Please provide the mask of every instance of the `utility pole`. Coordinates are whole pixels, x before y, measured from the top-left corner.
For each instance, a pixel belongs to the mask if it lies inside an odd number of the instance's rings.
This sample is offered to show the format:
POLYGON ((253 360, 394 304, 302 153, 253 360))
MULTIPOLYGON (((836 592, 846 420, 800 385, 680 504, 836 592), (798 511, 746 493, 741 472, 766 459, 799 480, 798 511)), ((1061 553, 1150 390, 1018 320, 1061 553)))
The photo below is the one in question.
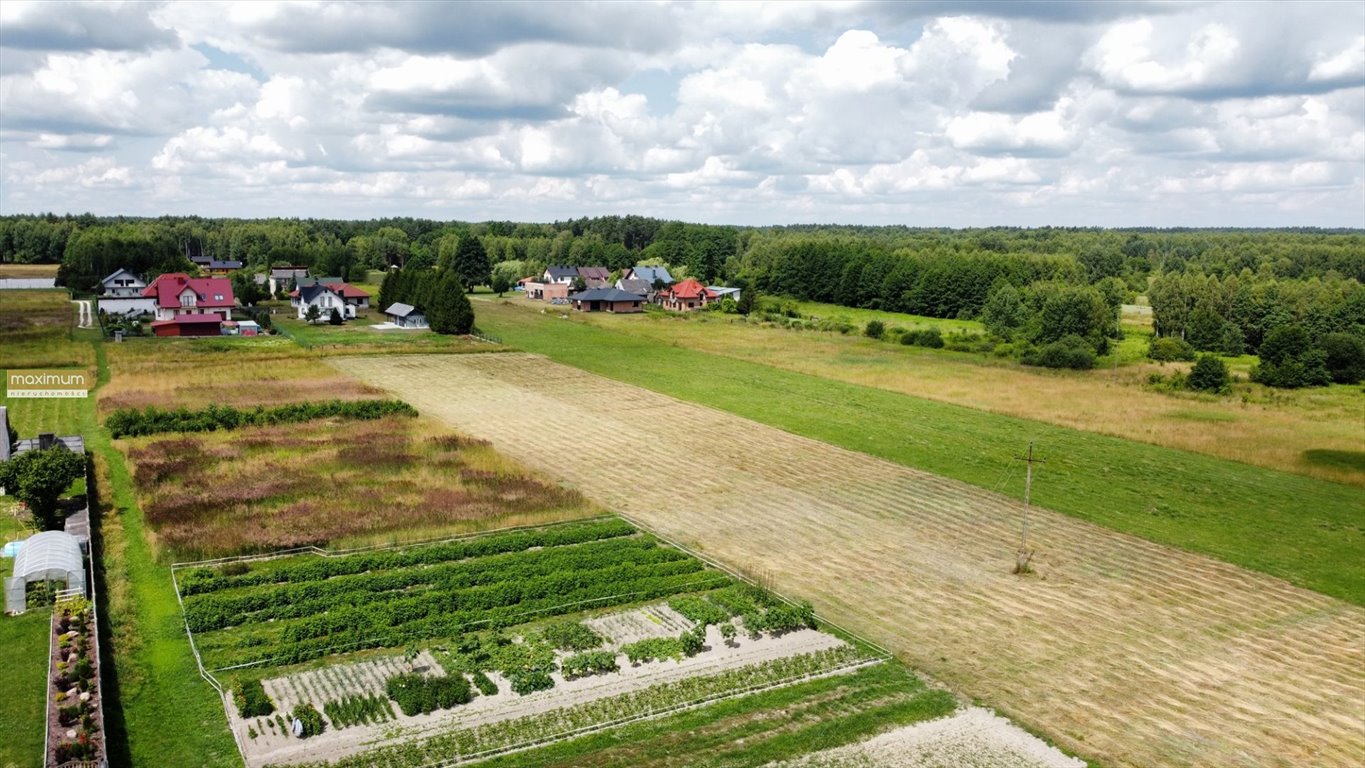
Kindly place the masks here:
POLYGON ((1031 572, 1030 561, 1034 552, 1028 548, 1028 521, 1031 498, 1032 470, 1035 463, 1045 463, 1045 461, 1034 457, 1033 442, 1030 442, 1026 456, 1015 456, 1015 460, 1021 460, 1027 462, 1026 475, 1026 491, 1020 543, 1014 573, 1019 574, 1031 572))

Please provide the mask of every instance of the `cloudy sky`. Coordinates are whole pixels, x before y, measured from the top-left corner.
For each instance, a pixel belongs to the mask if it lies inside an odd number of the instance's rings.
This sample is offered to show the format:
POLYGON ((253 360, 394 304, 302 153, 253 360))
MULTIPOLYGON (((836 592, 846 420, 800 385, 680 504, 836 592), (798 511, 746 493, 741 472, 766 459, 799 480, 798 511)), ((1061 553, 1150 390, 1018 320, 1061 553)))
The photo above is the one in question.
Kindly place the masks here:
POLYGON ((534 220, 631 213, 714 223, 900 223, 918 226, 1043 225, 1365 226, 1365 2, 1036 2, 456 4, 421 3, 5 3, 0 4, 0 213, 70 212, 369 218, 390 215, 469 220, 534 220))

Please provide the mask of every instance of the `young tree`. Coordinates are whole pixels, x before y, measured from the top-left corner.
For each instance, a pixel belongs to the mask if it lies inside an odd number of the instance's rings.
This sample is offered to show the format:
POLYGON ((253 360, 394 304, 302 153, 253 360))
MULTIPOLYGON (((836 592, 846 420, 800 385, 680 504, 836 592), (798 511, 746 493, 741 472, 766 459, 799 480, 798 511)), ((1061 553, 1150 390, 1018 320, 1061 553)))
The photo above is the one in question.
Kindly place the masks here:
POLYGON ((1026 319, 1026 311, 1022 303, 1019 291, 1012 285, 1002 280, 993 286, 982 309, 981 321, 991 333, 1008 341, 1012 339, 1015 333, 1023 326, 1026 319))
POLYGON ((1200 355, 1191 370, 1186 380, 1187 387, 1192 390, 1220 393, 1228 389, 1230 380, 1228 370, 1224 362, 1215 355, 1200 355))
POLYGON ((0 485, 7 489, 8 493, 26 504, 33 516, 36 524, 43 530, 54 530, 60 526, 61 520, 58 514, 58 499, 85 470, 85 457, 61 447, 54 447, 45 450, 29 451, 0 464, 0 485))
POLYGON ((336 326, 342 325, 344 321, 341 314, 337 308, 332 308, 327 322, 331 325, 336 326))
POLYGON ((510 289, 510 281, 504 272, 499 271, 492 274, 491 289, 501 298, 505 292, 510 289))
POLYGON ((1334 382, 1346 384, 1353 384, 1365 379, 1365 340, 1347 333, 1329 333, 1322 337, 1319 345, 1325 353, 1327 370, 1334 382))
POLYGON ((398 297, 400 276, 399 270, 386 270, 385 275, 381 283, 378 297, 379 307, 382 310, 399 301, 398 297))
POLYGON ((310 324, 315 324, 320 319, 321 315, 320 308, 316 305, 310 305, 305 313, 305 320, 310 324))
POLYGON ((868 337, 874 339, 882 339, 885 333, 885 326, 883 322, 879 320, 871 320, 865 325, 864 334, 868 337))

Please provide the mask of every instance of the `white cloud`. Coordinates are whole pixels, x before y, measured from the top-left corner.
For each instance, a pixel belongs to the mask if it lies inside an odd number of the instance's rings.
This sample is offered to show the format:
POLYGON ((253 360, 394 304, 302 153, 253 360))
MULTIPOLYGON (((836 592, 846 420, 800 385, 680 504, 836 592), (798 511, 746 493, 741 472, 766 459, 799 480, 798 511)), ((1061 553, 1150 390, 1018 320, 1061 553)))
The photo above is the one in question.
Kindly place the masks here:
POLYGON ((735 222, 837 220, 926 224, 1051 223, 1285 223, 1365 225, 1365 7, 1358 4, 965 4, 727 3, 554 6, 506 3, 468 6, 320 3, 188 3, 73 6, 65 13, 45 5, 0 3, 1 211, 65 210, 142 213, 208 211, 228 215, 449 215, 526 219, 632 212, 735 222), (120 30, 98 28, 116 17, 120 30))

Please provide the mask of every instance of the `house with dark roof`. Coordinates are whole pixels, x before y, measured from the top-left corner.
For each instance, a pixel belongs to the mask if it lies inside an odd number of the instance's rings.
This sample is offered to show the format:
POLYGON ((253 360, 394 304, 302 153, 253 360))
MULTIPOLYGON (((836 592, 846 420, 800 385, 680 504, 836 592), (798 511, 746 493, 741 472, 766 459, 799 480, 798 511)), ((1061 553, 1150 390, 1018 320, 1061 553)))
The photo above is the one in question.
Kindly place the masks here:
POLYGON ((231 282, 225 278, 192 278, 184 273, 167 273, 159 276, 143 290, 142 296, 156 299, 155 314, 157 321, 167 321, 183 315, 218 315, 220 320, 229 320, 235 304, 231 282))
POLYGON ((287 291, 294 289, 298 280, 310 276, 307 267, 295 266, 283 266, 270 269, 268 278, 269 290, 273 296, 283 289, 287 291))
POLYGON ((693 311, 699 309, 716 300, 716 294, 694 278, 688 278, 660 292, 660 300, 663 308, 675 311, 693 311))
POLYGON ((428 328, 428 323, 424 313, 411 305, 403 303, 395 303, 383 311, 391 324, 404 328, 428 328))
POLYGON ((226 276, 231 272, 242 268, 243 262, 235 260, 210 260, 203 268, 212 276, 226 276))
POLYGON ((631 279, 623 278, 617 280, 615 284, 616 289, 645 297, 646 301, 653 303, 658 293, 653 286, 653 285, 641 279, 631 279))
POLYGON ((148 286, 144 280, 125 269, 121 268, 105 278, 101 282, 101 293, 97 300, 98 311, 111 315, 131 315, 154 314, 156 310, 156 299, 149 297, 143 297, 143 291, 148 286))
POLYGON ((603 311, 615 313, 635 313, 642 312, 646 297, 614 288, 595 288, 570 295, 569 299, 573 304, 575 310, 588 312, 597 311, 603 311))
POLYGON ((578 268, 570 266, 549 266, 543 274, 541 282, 549 284, 556 284, 571 285, 575 279, 579 276, 578 268))
POLYGON ((370 297, 367 292, 343 282, 338 278, 327 278, 317 279, 307 278, 300 281, 300 286, 290 293, 291 305, 297 308, 299 319, 304 319, 310 306, 318 306, 322 318, 330 317, 332 309, 337 309, 344 318, 355 318, 360 310, 368 310, 370 297))
POLYGON ((586 288, 604 288, 608 286, 610 281, 610 271, 606 267, 596 266, 577 267, 579 277, 583 279, 586 288))
POLYGON ((622 279, 631 279, 642 280, 649 284, 652 288, 655 284, 659 280, 664 286, 671 285, 674 280, 665 266, 637 266, 626 269, 622 275, 622 279))

